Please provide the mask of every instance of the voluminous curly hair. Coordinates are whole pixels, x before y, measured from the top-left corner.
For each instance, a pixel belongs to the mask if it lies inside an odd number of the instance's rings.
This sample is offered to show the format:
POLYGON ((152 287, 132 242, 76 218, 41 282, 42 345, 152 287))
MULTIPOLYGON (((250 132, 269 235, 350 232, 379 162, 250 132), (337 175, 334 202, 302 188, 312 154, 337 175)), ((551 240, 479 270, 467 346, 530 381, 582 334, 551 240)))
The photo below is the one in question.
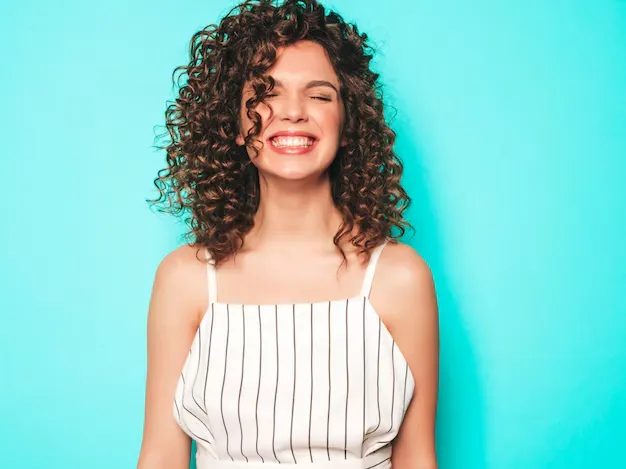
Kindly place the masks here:
POLYGON ((259 174, 246 150, 251 147, 262 130, 261 117, 255 110, 276 84, 268 72, 277 59, 277 49, 304 40, 314 41, 324 47, 338 77, 345 110, 345 124, 343 132, 348 144, 340 148, 329 169, 333 201, 342 216, 342 223, 333 239, 345 260, 345 255, 338 243, 347 240, 368 258, 371 250, 386 238, 400 238, 409 226, 403 215, 411 200, 400 184, 403 166, 393 150, 395 132, 386 124, 378 74, 370 70, 372 47, 366 43, 367 34, 359 34, 356 26, 345 22, 340 15, 326 9, 315 0, 287 0, 277 7, 272 0, 248 0, 233 9, 216 25, 210 25, 195 34, 191 40, 189 64, 175 68, 173 76, 178 92, 176 99, 167 107, 163 149, 167 152, 167 167, 159 171, 154 181, 160 196, 150 202, 159 205, 159 211, 184 216, 190 230, 186 234, 190 244, 209 247, 217 264, 237 252, 243 245, 245 235, 251 230, 260 201, 259 174), (242 147, 235 142, 241 126, 240 111, 243 88, 248 81, 256 94, 245 102, 247 114, 253 123, 242 147))

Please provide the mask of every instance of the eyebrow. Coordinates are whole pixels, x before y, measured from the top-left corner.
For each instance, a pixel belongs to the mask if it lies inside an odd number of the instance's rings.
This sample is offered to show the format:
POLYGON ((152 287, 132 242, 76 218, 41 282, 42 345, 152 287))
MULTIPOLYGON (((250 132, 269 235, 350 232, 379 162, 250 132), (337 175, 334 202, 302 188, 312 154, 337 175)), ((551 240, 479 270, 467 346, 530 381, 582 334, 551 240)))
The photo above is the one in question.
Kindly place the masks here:
MULTIPOLYGON (((334 90, 337 95, 339 95, 339 91, 338 91, 337 87, 330 82, 325 80, 311 80, 313 81, 310 81, 305 85, 305 89, 307 89, 319 87, 328 87, 334 90)), ((277 87, 281 87, 284 85, 279 80, 275 80, 275 86, 277 87)))

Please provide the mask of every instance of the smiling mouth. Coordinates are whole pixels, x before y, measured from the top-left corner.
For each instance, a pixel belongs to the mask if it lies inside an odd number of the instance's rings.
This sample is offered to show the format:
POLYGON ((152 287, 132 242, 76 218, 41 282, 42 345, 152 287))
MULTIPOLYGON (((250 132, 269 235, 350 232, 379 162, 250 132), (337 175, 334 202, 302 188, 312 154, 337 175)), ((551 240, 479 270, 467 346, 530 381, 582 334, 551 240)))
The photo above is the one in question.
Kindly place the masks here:
POLYGON ((307 148, 311 146, 315 141, 315 139, 310 137, 302 136, 293 137, 289 136, 277 136, 269 139, 272 146, 276 148, 307 148))

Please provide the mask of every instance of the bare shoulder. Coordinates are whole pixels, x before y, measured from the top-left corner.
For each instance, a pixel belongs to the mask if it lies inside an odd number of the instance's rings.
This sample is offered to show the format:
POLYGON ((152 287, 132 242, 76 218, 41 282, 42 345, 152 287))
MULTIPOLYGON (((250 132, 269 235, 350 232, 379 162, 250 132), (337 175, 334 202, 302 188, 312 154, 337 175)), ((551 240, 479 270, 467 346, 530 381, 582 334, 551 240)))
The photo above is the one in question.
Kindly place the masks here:
POLYGON ((430 267, 420 254, 411 246, 399 242, 387 244, 381 255, 376 270, 371 295, 371 302, 400 348, 404 352, 413 368, 417 367, 418 353, 415 343, 416 338, 436 344, 438 335, 438 308, 434 280, 430 267))
POLYGON ((388 244, 382 252, 376 271, 374 286, 372 294, 374 301, 378 300, 382 304, 392 303, 399 306, 411 306, 412 302, 420 298, 424 299, 434 294, 434 281, 430 267, 420 254, 412 246, 399 242, 388 244))
MULTIPOLYGON (((206 265, 203 260, 203 251, 199 248, 184 244, 168 253, 160 262, 156 271, 153 289, 155 297, 167 298, 180 303, 186 307, 180 311, 193 311, 200 314, 208 302, 206 284, 206 265)), ((190 319, 197 322, 195 317, 190 319)))
POLYGON ((166 276, 174 278, 187 275, 192 273, 205 264, 202 261, 202 248, 197 247, 193 247, 187 244, 184 244, 171 251, 160 261, 157 273, 166 276))
POLYGON ((392 280, 391 284, 403 287, 408 285, 415 286, 415 283, 432 283, 432 276, 430 268, 427 263, 419 253, 412 247, 407 244, 399 242, 393 243, 389 242, 383 251, 377 268, 380 272, 384 272, 384 277, 392 280))

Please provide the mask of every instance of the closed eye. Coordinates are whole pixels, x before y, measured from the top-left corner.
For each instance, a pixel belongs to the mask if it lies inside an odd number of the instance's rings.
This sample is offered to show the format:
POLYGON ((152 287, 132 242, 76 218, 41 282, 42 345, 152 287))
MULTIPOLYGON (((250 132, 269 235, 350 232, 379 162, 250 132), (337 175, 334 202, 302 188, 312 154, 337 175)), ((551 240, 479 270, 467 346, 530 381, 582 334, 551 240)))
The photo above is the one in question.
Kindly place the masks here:
MULTIPOLYGON (((332 98, 325 96, 313 96, 310 98, 317 100, 325 102, 329 102, 332 101, 332 98)), ((278 96, 278 94, 276 93, 266 94, 265 98, 272 98, 278 96)))

